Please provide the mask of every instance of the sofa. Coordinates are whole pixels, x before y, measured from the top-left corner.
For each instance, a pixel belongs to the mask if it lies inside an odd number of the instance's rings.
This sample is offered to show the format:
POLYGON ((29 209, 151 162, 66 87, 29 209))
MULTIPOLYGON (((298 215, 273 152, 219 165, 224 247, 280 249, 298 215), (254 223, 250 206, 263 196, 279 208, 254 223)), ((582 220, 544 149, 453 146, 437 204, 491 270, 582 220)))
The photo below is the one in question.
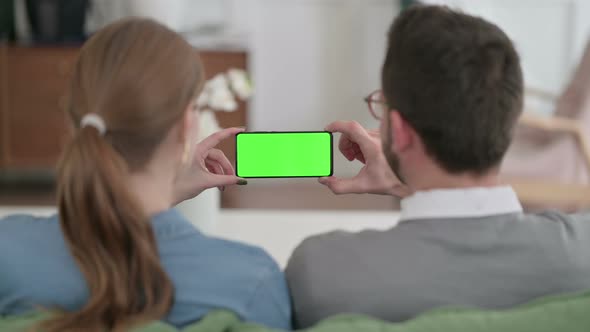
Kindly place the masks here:
MULTIPOLYGON (((346 314, 332 317, 304 331, 311 332, 346 332, 351 331, 386 332, 432 332, 436 331, 463 332, 490 332, 494 331, 509 332, 590 332, 590 290, 588 292, 547 297, 518 307, 506 310, 484 310, 471 308, 444 308, 425 313, 411 320, 400 323, 391 323, 371 318, 367 316, 346 314)), ((233 313, 225 311, 214 311, 209 314, 199 321, 182 329, 181 332, 268 332, 277 331, 254 324, 241 322, 233 313)), ((44 314, 33 313, 20 316, 0 317, 0 332, 6 332, 27 331, 38 322, 48 316, 44 314)), ((163 322, 155 322, 136 328, 132 332, 175 332, 179 330, 163 322)))

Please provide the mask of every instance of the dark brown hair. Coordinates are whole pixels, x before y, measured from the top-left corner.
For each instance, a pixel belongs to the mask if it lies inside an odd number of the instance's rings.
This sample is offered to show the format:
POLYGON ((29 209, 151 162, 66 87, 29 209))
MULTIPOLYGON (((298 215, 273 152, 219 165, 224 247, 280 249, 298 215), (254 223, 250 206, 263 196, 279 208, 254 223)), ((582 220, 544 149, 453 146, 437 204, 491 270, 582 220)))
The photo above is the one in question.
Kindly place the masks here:
POLYGON ((447 171, 453 173, 469 172, 481 174, 499 165, 510 143, 515 124, 522 108, 523 81, 519 57, 511 41, 503 31, 495 25, 480 18, 468 15, 439 6, 429 6, 417 5, 403 11, 393 24, 388 35, 388 48, 382 72, 382 87, 390 109, 395 109, 416 131, 423 141, 427 152, 447 171))
POLYGON ((173 301, 173 286, 160 261, 154 234, 146 214, 127 185, 130 172, 140 170, 151 158, 156 148, 176 124, 180 123, 188 106, 197 93, 203 80, 203 73, 198 56, 191 46, 176 33, 151 20, 133 18, 114 23, 97 32, 82 48, 75 70, 69 95, 69 115, 77 129, 73 138, 65 150, 58 166, 58 204, 62 230, 70 250, 86 280, 89 292, 88 302, 77 311, 64 312, 40 325, 43 331, 124 331, 133 325, 165 316, 173 301), (104 119, 108 132, 103 136, 93 127, 78 128, 82 117, 89 113, 95 113, 104 119))

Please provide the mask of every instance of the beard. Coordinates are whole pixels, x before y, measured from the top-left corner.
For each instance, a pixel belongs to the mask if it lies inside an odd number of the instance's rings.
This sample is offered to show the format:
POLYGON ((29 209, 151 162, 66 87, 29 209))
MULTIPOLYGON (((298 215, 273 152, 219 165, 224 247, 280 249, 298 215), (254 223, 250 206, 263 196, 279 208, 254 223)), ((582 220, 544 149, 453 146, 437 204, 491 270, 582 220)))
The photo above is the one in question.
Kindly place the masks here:
POLYGON ((391 129, 389 125, 387 125, 386 134, 386 138, 384 144, 382 145, 382 149, 386 159, 392 171, 395 175, 400 181, 401 183, 406 184, 404 177, 401 173, 401 169, 399 157, 394 153, 393 153, 391 148, 392 146, 391 129))

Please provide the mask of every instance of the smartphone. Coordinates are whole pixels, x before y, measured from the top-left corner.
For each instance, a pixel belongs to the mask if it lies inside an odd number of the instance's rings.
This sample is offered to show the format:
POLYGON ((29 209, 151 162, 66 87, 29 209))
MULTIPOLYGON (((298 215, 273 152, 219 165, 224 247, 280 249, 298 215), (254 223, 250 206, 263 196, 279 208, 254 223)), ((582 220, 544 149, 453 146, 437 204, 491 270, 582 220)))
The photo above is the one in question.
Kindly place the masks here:
POLYGON ((333 151, 332 134, 328 132, 244 132, 236 135, 236 175, 245 178, 280 178, 303 177, 318 177, 331 176, 333 172, 333 151))

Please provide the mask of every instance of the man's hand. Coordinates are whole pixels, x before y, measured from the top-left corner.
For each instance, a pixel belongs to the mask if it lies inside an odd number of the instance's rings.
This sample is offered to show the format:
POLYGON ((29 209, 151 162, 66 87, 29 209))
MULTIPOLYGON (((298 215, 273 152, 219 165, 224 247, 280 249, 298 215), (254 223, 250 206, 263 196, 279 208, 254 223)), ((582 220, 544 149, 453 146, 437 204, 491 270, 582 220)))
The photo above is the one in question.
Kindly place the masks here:
POLYGON ((332 132, 337 132, 342 134, 339 143, 339 149, 346 159, 350 161, 358 160, 365 165, 357 175, 351 178, 324 177, 319 179, 319 182, 325 185, 329 188, 336 194, 359 193, 367 193, 387 195, 391 195, 399 197, 404 197, 411 194, 411 190, 400 182, 391 169, 382 151, 380 134, 378 130, 369 131, 362 127, 358 122, 348 121, 337 121, 328 125, 325 130, 332 132))
POLYGON ((221 150, 215 148, 220 142, 245 130, 241 128, 228 128, 215 133, 206 138, 196 145, 194 152, 193 159, 183 167, 175 180, 175 191, 174 204, 176 205, 185 200, 193 198, 198 195, 204 190, 215 187, 222 189, 227 185, 246 184, 246 180, 240 178, 235 175, 234 169, 230 162, 221 150))

